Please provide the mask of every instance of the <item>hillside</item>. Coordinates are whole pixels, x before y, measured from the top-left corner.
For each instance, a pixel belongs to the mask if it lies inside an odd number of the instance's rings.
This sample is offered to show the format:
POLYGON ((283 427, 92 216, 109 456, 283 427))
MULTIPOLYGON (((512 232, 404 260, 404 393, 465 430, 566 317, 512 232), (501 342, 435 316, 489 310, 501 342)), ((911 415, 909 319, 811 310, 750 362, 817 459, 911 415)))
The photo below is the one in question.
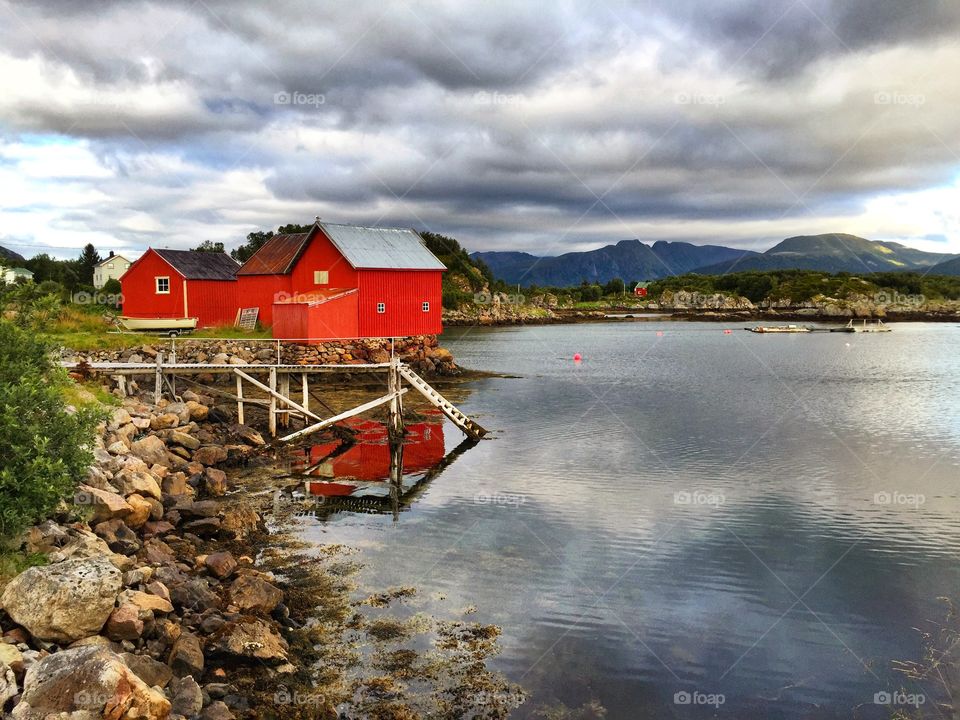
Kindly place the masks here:
MULTIPOLYGON (((838 233, 787 238, 765 252, 744 259, 737 264, 737 271, 757 270, 762 271, 793 269, 815 270, 829 272, 879 272, 905 270, 925 270, 955 256, 945 254, 924 252, 893 242, 873 241, 853 235, 838 233)), ((725 266, 712 264, 695 269, 700 274, 722 274, 725 266)))
POLYGON ((956 276, 960 275, 960 257, 957 257, 933 266, 929 271, 929 275, 943 275, 956 276))
POLYGON ((602 283, 618 278, 628 281, 654 279, 687 272, 708 264, 732 262, 743 256, 745 251, 720 246, 706 245, 700 246, 683 242, 657 241, 651 246, 636 240, 625 240, 591 251, 567 253, 556 257, 540 257, 522 252, 480 252, 471 254, 471 258, 485 263, 496 278, 510 284, 549 286, 559 287, 577 285, 584 281, 602 283))
POLYGON ((21 262, 25 261, 25 258, 21 255, 4 247, 0 246, 0 260, 11 260, 21 262))

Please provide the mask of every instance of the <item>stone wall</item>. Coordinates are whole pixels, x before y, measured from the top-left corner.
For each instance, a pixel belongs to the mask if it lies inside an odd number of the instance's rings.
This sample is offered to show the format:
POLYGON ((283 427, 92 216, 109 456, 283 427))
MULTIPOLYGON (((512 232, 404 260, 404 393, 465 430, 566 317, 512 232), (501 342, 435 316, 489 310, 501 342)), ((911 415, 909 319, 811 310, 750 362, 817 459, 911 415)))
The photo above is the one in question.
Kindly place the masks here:
MULTIPOLYGON (((183 337, 174 340, 154 339, 139 346, 122 350, 104 350, 85 352, 63 351, 63 360, 99 362, 113 361, 136 362, 154 362, 158 353, 163 353, 164 360, 170 360, 175 349, 177 362, 245 365, 250 364, 272 364, 277 362, 278 344, 273 340, 255 341, 194 339, 183 337)), ((390 362, 391 340, 371 339, 366 340, 337 341, 314 344, 280 343, 280 361, 284 364, 342 364, 346 366, 358 364, 390 362)), ((437 337, 431 335, 399 339, 394 342, 394 352, 418 373, 429 375, 457 375, 460 371, 450 352, 438 345, 437 337)))

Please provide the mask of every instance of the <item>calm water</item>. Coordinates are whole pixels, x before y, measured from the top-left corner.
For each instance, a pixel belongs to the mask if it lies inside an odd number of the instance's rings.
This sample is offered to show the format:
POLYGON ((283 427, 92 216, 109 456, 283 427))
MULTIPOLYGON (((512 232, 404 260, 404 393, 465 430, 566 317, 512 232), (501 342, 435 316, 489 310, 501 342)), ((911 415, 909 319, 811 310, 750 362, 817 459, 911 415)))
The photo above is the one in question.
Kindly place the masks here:
MULTIPOLYGON (((504 650, 495 666, 532 694, 517 718, 544 704, 601 702, 611 718, 888 718, 891 710, 874 704, 874 694, 902 686, 890 669, 890 659, 917 659, 920 647, 915 627, 942 616, 937 596, 960 597, 960 326, 901 324, 887 335, 758 336, 738 330, 726 335, 718 324, 644 323, 450 331, 444 342, 464 366, 519 376, 477 380, 461 408, 493 431, 493 438, 464 453, 422 489, 399 517, 346 512, 304 522, 304 535, 320 542, 336 541, 365 548, 365 582, 372 586, 417 584, 431 598, 425 609, 452 615, 472 603, 480 610, 470 618, 502 625, 504 650), (723 694, 720 707, 675 703, 675 693, 723 694)), ((462 438, 449 424, 444 433, 448 451, 462 438)))

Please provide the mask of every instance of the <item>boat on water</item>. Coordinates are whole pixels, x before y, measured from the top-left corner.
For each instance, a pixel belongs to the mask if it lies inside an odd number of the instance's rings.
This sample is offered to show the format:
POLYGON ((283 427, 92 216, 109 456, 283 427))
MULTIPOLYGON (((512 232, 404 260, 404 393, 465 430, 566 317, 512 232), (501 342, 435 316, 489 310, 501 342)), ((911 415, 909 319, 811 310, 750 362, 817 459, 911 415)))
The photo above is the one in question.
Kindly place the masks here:
POLYGON ((863 320, 863 325, 855 325, 853 320, 851 319, 845 327, 848 332, 855 332, 860 333, 862 332, 871 333, 892 332, 891 328, 878 319, 874 325, 868 325, 866 320, 863 320))
POLYGON ((752 328, 744 328, 752 332, 764 334, 769 333, 806 333, 813 332, 813 328, 809 326, 800 326, 790 324, 792 325, 766 326, 756 326, 752 328))
POLYGON ((125 329, 136 332, 154 332, 170 334, 178 334, 191 331, 197 327, 198 318, 162 318, 158 317, 152 318, 122 316, 117 319, 125 329))

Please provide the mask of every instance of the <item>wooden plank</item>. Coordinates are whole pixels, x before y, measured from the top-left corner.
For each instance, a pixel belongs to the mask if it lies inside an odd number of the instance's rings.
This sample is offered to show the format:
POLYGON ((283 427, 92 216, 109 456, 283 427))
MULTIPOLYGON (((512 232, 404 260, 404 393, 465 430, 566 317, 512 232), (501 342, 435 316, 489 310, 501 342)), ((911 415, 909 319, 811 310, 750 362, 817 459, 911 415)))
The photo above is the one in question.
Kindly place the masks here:
POLYGON ((449 401, 433 388, 422 378, 405 365, 401 365, 398 372, 432 404, 439 409, 459 428, 470 437, 478 440, 488 433, 484 428, 464 414, 449 401))
MULTIPOLYGON (((282 441, 290 441, 321 430, 349 418, 367 411, 392 401, 394 394, 388 394, 380 398, 368 402, 296 432, 281 438, 282 441)), ((408 391, 405 387, 397 394, 402 394, 408 391)))
POLYGON ((236 390, 238 414, 237 416, 239 425, 245 424, 242 378, 242 377, 239 375, 236 376, 236 390))
MULTIPOLYGON (((276 387, 277 371, 275 367, 271 367, 269 374, 269 379, 270 385, 266 388, 270 394, 269 419, 268 424, 271 437, 276 437, 277 431, 276 417, 277 403, 277 394, 276 387)), ((248 380, 256 382, 248 376, 248 380)))
MULTIPOLYGON (((288 397, 285 397, 270 387, 250 376, 242 370, 235 368, 234 371, 237 376, 241 377, 257 387, 269 393, 274 401, 279 400, 299 411, 318 421, 322 420, 322 418, 301 406, 288 397)), ((271 385, 275 385, 276 380, 275 373, 271 373, 272 377, 271 385)), ((273 411, 276 412, 276 407, 273 411)))

